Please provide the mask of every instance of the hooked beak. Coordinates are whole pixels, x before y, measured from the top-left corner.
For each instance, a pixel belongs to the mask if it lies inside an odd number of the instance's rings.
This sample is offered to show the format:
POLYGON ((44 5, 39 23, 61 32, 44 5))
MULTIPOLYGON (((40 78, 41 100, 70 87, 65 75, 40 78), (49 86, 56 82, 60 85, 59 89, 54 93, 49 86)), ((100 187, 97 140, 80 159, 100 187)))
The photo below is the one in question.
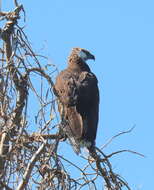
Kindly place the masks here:
POLYGON ((95 61, 95 56, 89 53, 88 58, 89 59, 91 59, 95 61))

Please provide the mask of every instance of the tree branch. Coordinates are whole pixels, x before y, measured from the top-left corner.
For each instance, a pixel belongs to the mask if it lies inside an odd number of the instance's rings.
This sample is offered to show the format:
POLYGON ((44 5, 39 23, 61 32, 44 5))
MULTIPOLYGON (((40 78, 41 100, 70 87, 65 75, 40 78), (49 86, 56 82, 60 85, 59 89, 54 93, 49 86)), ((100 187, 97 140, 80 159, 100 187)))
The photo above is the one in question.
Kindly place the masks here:
POLYGON ((135 124, 132 128, 126 131, 121 132, 114 136, 110 139, 109 139, 107 143, 100 148, 103 149, 107 147, 114 139, 122 135, 129 133, 131 133, 135 127, 135 124))
POLYGON ((14 0, 15 7, 18 7, 19 6, 17 0, 14 0))
MULTIPOLYGON (((14 111, 14 117, 10 118, 12 119, 12 122, 11 123, 15 125, 15 126, 20 124, 20 121, 23 108, 24 108, 25 102, 27 95, 27 82, 26 78, 22 77, 21 77, 19 81, 19 78, 17 74, 17 69, 14 64, 13 61, 12 51, 11 36, 13 34, 14 30, 14 25, 16 24, 19 17, 19 13, 22 8, 22 6, 19 6, 12 12, 7 13, 5 16, 8 21, 6 23, 4 27, 1 31, 1 38, 3 39, 4 43, 4 48, 6 57, 7 67, 10 74, 11 75, 17 91, 19 92, 19 97, 16 104, 16 108, 14 111)), ((5 126, 3 129, 3 133, 1 138, 0 147, 0 165, 1 163, 0 171, 1 175, 4 171, 5 159, 4 159, 8 151, 9 145, 10 133, 11 135, 10 130, 8 126, 5 126)))
POLYGON ((46 143, 46 140, 35 153, 32 157, 28 164, 28 165, 23 176, 23 178, 18 186, 16 190, 23 190, 26 186, 30 177, 32 170, 35 165, 36 161, 40 158, 39 157, 43 151, 45 147, 46 143))

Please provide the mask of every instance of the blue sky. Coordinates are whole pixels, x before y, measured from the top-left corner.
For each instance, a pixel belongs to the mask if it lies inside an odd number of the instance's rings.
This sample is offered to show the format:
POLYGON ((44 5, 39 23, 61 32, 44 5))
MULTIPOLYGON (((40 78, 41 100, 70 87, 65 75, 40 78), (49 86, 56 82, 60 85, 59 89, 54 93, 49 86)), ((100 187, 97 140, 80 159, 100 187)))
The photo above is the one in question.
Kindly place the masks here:
MULTIPOLYGON (((23 4, 26 11, 26 31, 34 47, 38 52, 42 47, 44 52, 60 70, 64 69, 66 66, 67 57, 72 47, 77 46, 88 49, 95 55, 96 59, 95 63, 89 62, 91 68, 98 78, 100 91, 100 116, 98 133, 97 138, 97 145, 100 146, 105 143, 108 139, 119 132, 130 129, 135 124, 136 126, 132 133, 120 137, 111 144, 104 152, 110 153, 110 152, 121 149, 130 149, 144 154, 147 158, 141 158, 137 156, 126 153, 116 156, 113 160, 113 166, 117 172, 126 178, 133 190, 149 190, 153 186, 154 156, 154 152, 152 148, 153 143, 154 123, 154 30, 154 1, 150 0, 81 0, 76 1, 69 0, 65 0, 27 1, 19 1, 23 4)), ((6 0, 2 2, 2 8, 7 11, 12 5, 12 0, 6 0)))

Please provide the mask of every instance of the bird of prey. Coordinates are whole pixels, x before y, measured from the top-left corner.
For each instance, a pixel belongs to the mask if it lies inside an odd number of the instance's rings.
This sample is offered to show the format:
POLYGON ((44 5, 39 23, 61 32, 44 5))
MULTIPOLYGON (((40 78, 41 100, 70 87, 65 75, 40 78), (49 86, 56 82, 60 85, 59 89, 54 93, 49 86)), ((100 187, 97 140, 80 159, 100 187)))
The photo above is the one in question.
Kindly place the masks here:
POLYGON ((88 51, 84 49, 80 48, 73 48, 70 55, 68 59, 68 65, 66 69, 60 72, 58 76, 56 77, 56 81, 54 87, 54 92, 58 99, 58 107, 63 125, 62 129, 65 134, 73 147, 74 151, 78 154, 80 153, 80 147, 87 147, 89 150, 94 148, 98 122, 99 106, 99 95, 98 82, 96 77, 91 71, 86 61, 91 59, 95 60, 95 57, 88 51))

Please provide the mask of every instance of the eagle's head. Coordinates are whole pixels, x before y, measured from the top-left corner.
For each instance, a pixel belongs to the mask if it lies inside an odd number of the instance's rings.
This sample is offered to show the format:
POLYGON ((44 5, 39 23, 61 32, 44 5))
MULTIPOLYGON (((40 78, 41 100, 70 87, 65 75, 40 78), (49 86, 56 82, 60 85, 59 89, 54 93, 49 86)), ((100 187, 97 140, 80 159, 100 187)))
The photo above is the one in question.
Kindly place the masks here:
POLYGON ((70 60, 76 61, 74 60, 79 61, 83 60, 81 61, 85 62, 90 59, 96 60, 95 59, 94 55, 93 55, 87 50, 82 48, 76 47, 77 48, 73 48, 69 57, 69 61, 70 60))

